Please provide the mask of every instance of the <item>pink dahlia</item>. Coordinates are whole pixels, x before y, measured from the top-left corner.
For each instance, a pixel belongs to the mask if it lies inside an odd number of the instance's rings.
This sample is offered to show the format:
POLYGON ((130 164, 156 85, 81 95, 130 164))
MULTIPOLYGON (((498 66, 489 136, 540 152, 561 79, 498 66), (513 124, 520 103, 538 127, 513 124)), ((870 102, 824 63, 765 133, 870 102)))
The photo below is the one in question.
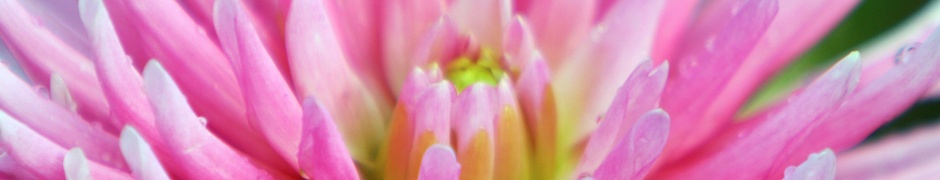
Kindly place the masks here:
MULTIPOLYGON (((940 77, 940 34, 904 39, 905 45, 876 45, 871 51, 853 52, 784 100, 750 116, 736 114, 763 81, 812 45, 839 21, 858 2, 854 0, 0 0, 0 37, 14 60, 0 68, 0 173, 6 179, 833 179, 839 177, 872 177, 864 170, 909 167, 916 173, 925 166, 874 166, 894 159, 865 159, 877 156, 864 148, 847 152, 850 164, 836 161, 838 155, 859 143, 873 130, 900 113, 926 93, 940 77), (865 53, 905 47, 897 54, 865 53)), ((908 152, 921 147, 899 140, 892 152, 908 152)))

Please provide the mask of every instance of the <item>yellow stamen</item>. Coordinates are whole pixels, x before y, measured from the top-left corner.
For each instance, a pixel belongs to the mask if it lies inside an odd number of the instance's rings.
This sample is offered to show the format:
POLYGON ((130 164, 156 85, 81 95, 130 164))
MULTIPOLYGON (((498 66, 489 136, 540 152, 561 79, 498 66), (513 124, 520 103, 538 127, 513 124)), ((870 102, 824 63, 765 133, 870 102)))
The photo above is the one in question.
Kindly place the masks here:
POLYGON ((504 72, 499 64, 500 57, 495 54, 495 52, 487 48, 483 48, 480 53, 478 60, 474 61, 467 57, 460 57, 448 63, 445 72, 446 72, 445 77, 456 87, 458 92, 460 92, 467 87, 477 82, 480 82, 492 85, 497 85, 501 76, 504 72))

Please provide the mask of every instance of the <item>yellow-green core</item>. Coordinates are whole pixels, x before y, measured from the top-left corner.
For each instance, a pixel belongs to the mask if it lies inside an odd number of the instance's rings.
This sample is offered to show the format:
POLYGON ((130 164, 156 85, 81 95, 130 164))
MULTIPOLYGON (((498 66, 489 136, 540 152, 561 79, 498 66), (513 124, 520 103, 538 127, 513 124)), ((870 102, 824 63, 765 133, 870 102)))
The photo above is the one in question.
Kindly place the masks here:
POLYGON ((495 86, 497 85, 504 72, 499 65, 499 57, 490 49, 482 48, 478 58, 474 61, 467 57, 460 57, 448 63, 445 70, 445 76, 457 89, 458 93, 473 84, 479 82, 495 86))

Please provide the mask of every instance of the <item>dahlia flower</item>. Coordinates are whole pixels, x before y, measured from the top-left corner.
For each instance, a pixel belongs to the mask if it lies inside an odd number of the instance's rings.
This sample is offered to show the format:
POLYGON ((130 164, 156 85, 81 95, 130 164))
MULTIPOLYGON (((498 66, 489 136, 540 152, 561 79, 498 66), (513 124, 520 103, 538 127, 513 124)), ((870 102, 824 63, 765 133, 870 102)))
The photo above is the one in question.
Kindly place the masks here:
MULTIPOLYGON (((905 45, 876 46, 872 52, 890 49, 898 54, 853 52, 778 103, 750 116, 735 114, 762 82, 820 39, 858 2, 854 0, 719 0, 715 1, 577 0, 514 1, 504 0, 167 0, 134 1, 114 0, 54 0, 36 1, 0 0, 0 37, 12 58, 0 70, 0 173, 6 179, 596 179, 823 179, 865 177, 866 169, 887 169, 867 163, 892 162, 896 159, 864 159, 877 152, 860 149, 844 156, 854 160, 845 166, 837 157, 924 95, 940 77, 940 33, 905 40, 905 45)), ((921 147, 905 145, 895 151, 903 154, 921 147)))

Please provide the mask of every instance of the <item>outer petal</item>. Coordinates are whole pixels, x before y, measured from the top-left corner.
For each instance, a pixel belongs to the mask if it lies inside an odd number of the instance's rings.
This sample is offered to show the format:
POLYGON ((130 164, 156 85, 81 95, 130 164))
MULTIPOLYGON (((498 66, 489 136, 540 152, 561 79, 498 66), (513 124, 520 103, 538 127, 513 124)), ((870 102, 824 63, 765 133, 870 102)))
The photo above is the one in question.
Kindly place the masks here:
POLYGON ((65 179, 67 174, 79 176, 81 175, 65 172, 80 172, 76 169, 66 169, 66 167, 85 168, 90 176, 99 179, 131 179, 126 173, 100 164, 96 162, 88 161, 83 156, 78 158, 85 162, 84 167, 63 164, 63 160, 67 157, 67 150, 39 134, 4 112, 0 110, 0 143, 3 149, 24 169, 20 170, 31 172, 33 175, 42 179, 65 179))
POLYGON ((391 107, 382 100, 363 85, 346 62, 346 57, 341 49, 342 45, 334 32, 327 9, 327 4, 322 0, 297 0, 293 2, 287 24, 286 32, 288 52, 297 94, 303 97, 313 96, 324 105, 324 108, 336 116, 337 124, 344 137, 347 141, 353 156, 359 160, 367 160, 372 158, 368 150, 377 147, 385 126, 383 118, 388 117, 391 107))
MULTIPOLYGON (((712 135, 719 126, 730 123, 730 119, 736 111, 732 109, 713 109, 716 96, 720 94, 753 47, 764 33, 777 11, 777 0, 747 0, 745 1, 734 1, 744 3, 738 10, 726 17, 719 15, 712 17, 703 17, 702 24, 704 30, 691 35, 689 41, 681 46, 682 50, 677 60, 672 63, 669 79, 663 94, 662 107, 673 115, 673 124, 670 137, 666 152, 666 161, 671 161, 686 153, 712 135), (724 24, 713 24, 724 22, 728 22, 724 24)), ((727 14, 727 11, 718 11, 717 14, 727 14)), ((728 3, 730 11, 732 3, 728 3)))
POLYGON ((666 143, 669 133, 669 118, 668 114, 660 109, 656 109, 649 112, 640 117, 629 133, 625 133, 618 144, 598 167, 594 174, 594 178, 599 179, 644 179, 646 173, 651 170, 653 164, 658 158, 666 143))
POLYGON ((530 21, 539 45, 539 49, 542 49, 545 54, 546 59, 553 70, 561 69, 566 63, 571 61, 565 61, 569 56, 580 44, 580 40, 585 39, 589 37, 589 29, 593 24, 595 1, 563 0, 551 0, 547 1, 534 3, 528 3, 527 11, 522 12, 530 21))
POLYGON ((787 168, 783 180, 828 180, 835 179, 836 173, 836 156, 830 149, 826 149, 821 152, 812 154, 805 162, 796 167, 791 166, 787 168))
POLYGON ((920 47, 907 62, 901 62, 892 69, 866 86, 863 86, 836 109, 827 116, 821 125, 807 135, 813 139, 795 146, 791 158, 787 160, 780 160, 778 167, 799 162, 799 159, 794 160, 793 156, 803 155, 815 152, 811 149, 817 149, 829 147, 836 151, 841 151, 855 145, 863 140, 872 132, 880 126, 899 114, 916 100, 932 86, 931 82, 936 82, 940 75, 940 29, 937 29, 920 47), (844 131, 844 129, 853 129, 853 131, 844 131), (879 106, 871 106, 875 103, 879 106))
POLYGON ((437 144, 430 147, 426 150, 423 156, 418 178, 420 180, 454 180, 459 179, 461 172, 461 166, 457 161, 454 151, 449 146, 437 144))
POLYGON ((838 179, 880 179, 897 178, 906 174, 911 175, 932 172, 936 173, 937 161, 940 156, 937 152, 940 151, 940 126, 932 125, 931 127, 921 128, 906 134, 883 138, 869 144, 852 149, 838 155, 837 176, 838 179))
POLYGON ((393 91, 398 92, 402 83, 413 66, 411 62, 415 58, 411 57, 417 46, 415 39, 420 39, 444 13, 448 5, 448 1, 442 0, 392 0, 386 2, 385 6, 379 11, 384 13, 383 20, 383 32, 382 36, 383 54, 386 78, 393 91))
POLYGON ((311 98, 307 98, 304 103, 303 131, 301 144, 299 153, 297 155, 300 161, 300 166, 306 174, 314 179, 359 179, 358 173, 339 132, 329 113, 323 109, 315 99, 311 98))
POLYGON ((346 52, 347 57, 347 61, 366 86, 370 90, 385 103, 392 102, 395 95, 385 76, 382 36, 384 32, 384 19, 386 16, 384 10, 388 1, 382 0, 330 0, 329 6, 332 22, 343 22, 341 23, 334 23, 337 34, 341 39, 342 50, 346 52))
POLYGON ((254 131, 249 126, 242 94, 228 61, 216 42, 182 8, 177 1, 139 1, 105 0, 106 6, 118 32, 125 49, 138 63, 154 58, 161 62, 170 73, 174 74, 181 89, 190 100, 193 110, 213 123, 209 123, 209 128, 227 142, 266 163, 285 168, 289 167, 265 141, 261 135, 254 131))
POLYGON ((221 0, 216 2, 215 22, 223 46, 229 57, 232 67, 235 71, 242 89, 248 112, 249 122, 254 128, 264 134, 268 141, 281 156, 295 168, 299 168, 297 157, 301 134, 301 117, 303 113, 297 100, 289 86, 282 77, 276 66, 262 45, 253 27, 239 4, 233 0, 221 0))
POLYGON ((704 150, 698 154, 703 156, 699 162, 675 162, 679 165, 688 165, 684 167, 675 167, 672 172, 667 172, 670 178, 722 177, 753 178, 777 178, 784 173, 776 173, 774 166, 781 159, 789 158, 788 147, 798 144, 804 141, 812 141, 809 137, 815 138, 818 136, 806 136, 808 132, 824 121, 825 114, 835 109, 854 91, 860 75, 859 54, 855 52, 846 57, 799 94, 792 97, 788 100, 786 106, 770 113, 767 120, 757 120, 761 123, 753 128, 737 132, 736 139, 731 140, 714 152, 704 150))
POLYGON ((177 87, 175 83, 159 63, 153 61, 146 66, 143 72, 146 93, 154 109, 157 127, 177 161, 179 166, 183 166, 187 171, 186 177, 195 179, 212 178, 230 179, 235 178, 260 179, 271 179, 271 176, 250 164, 249 160, 221 141, 206 129, 204 124, 199 123, 205 120, 198 118, 190 108, 186 99, 177 87))
POLYGON ((0 108, 8 113, 43 136, 63 147, 81 147, 87 152, 90 159, 120 169, 125 169, 123 158, 118 154, 119 150, 116 136, 103 131, 100 124, 95 125, 83 120, 76 114, 39 95, 28 85, 11 72, 4 66, 0 65, 0 88, 0 108))
MULTIPOLYGON (((170 179, 154 153, 154 151, 146 140, 132 127, 126 126, 121 133, 120 141, 121 151, 127 162, 135 179, 154 180, 166 180, 170 179)), ((167 155, 166 159, 173 158, 168 156, 167 155)))
POLYGON ((117 130, 107 122, 108 110, 107 102, 105 101, 95 74, 93 64, 88 60, 87 56, 66 43, 39 23, 43 19, 37 19, 32 15, 16 0, 2 0, 0 4, 0 12, 4 12, 0 19, 0 36, 19 62, 23 69, 34 83, 48 87, 50 83, 51 74, 56 73, 62 76, 77 104, 79 113, 84 117, 93 121, 101 121, 109 125, 105 127, 117 130))
POLYGON ((590 137, 584 151, 577 168, 575 175, 593 172, 616 146, 619 142, 623 142, 622 138, 626 137, 634 125, 643 115, 656 107, 666 81, 666 77, 668 73, 668 62, 658 67, 654 68, 651 61, 646 61, 635 69, 628 79, 626 80, 618 91, 613 103, 607 113, 600 121, 598 127, 590 137))

